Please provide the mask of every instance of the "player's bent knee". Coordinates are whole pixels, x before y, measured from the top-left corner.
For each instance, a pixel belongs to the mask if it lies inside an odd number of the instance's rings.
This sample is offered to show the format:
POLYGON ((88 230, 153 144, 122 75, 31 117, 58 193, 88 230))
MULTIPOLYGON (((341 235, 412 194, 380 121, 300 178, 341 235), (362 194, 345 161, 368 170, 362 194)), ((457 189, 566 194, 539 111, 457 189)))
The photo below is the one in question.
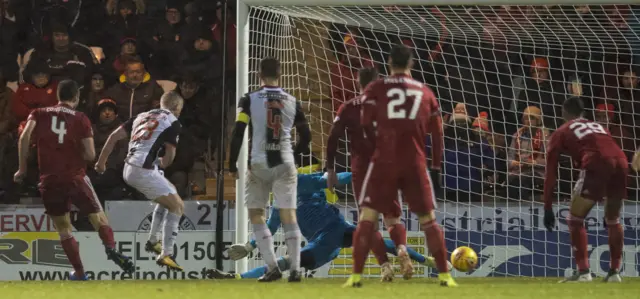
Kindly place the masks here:
POLYGON ((265 222, 265 210, 263 209, 259 209, 251 208, 253 209, 248 209, 248 213, 249 219, 252 224, 264 224, 265 222))
POLYGON ((426 223, 435 221, 436 219, 435 211, 432 211, 428 213, 423 215, 418 215, 419 223, 426 223))
POLYGON ((395 225, 398 224, 402 223, 400 218, 398 217, 385 217, 384 219, 384 223, 386 227, 390 227, 395 225))
POLYGON ((366 207, 362 207, 359 220, 362 221, 378 222, 378 217, 379 216, 378 212, 370 208, 366 207))
POLYGON ((297 223, 296 210, 297 209, 279 209, 280 216, 281 218, 281 222, 284 224, 290 224, 297 223))
POLYGON ((165 196, 160 196, 160 197, 154 200, 156 202, 164 207, 170 212, 178 215, 182 215, 184 210, 184 203, 180 197, 176 194, 169 194, 165 196))
POLYGON ((108 220, 105 214, 101 210, 101 212, 89 214, 88 216, 89 220, 92 225, 96 230, 100 227, 103 226, 108 225, 108 220))
POLYGON ((620 224, 620 220, 619 217, 614 217, 616 218, 609 218, 605 219, 605 222, 607 226, 611 226, 620 224))
POLYGON ((53 216, 51 217, 54 223, 54 225, 56 230, 61 236, 66 234, 70 235, 72 231, 72 225, 68 214, 66 214, 62 216, 53 216))

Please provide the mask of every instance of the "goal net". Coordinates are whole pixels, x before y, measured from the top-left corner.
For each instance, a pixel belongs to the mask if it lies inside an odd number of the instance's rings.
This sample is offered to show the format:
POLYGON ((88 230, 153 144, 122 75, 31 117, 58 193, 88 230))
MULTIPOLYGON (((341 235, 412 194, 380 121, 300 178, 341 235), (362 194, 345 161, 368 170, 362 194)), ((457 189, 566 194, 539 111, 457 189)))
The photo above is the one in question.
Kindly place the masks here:
MULTIPOLYGON (((479 268, 470 273, 455 273, 459 276, 565 276, 575 268, 565 219, 568 214, 568 201, 579 175, 568 157, 560 162, 555 197, 558 228, 548 233, 543 226, 542 192, 546 144, 549 134, 561 124, 561 104, 567 97, 580 96, 589 110, 588 116, 612 131, 627 154, 632 154, 639 129, 634 125, 640 120, 639 93, 636 79, 640 44, 638 22, 640 10, 628 5, 520 6, 249 6, 248 82, 246 91, 259 88, 257 73, 259 60, 266 56, 277 56, 283 65, 281 85, 303 102, 313 132, 312 151, 315 157, 324 161, 327 138, 339 104, 358 94, 357 69, 373 64, 383 75, 388 73, 386 59, 392 44, 402 43, 414 49, 416 61, 411 75, 432 88, 441 103, 445 135, 445 155, 443 167, 443 191, 438 196, 438 221, 442 224, 449 253, 459 246, 471 246, 480 256, 479 268)), ((629 179, 629 201, 625 204, 621 217, 625 230, 625 251, 622 273, 629 276, 638 276, 636 265, 638 213, 635 176, 629 179)), ((602 207, 597 207, 586 220, 591 268, 597 275, 608 271, 609 255, 602 207)), ((311 273, 315 277, 343 277, 351 272, 351 249, 343 249, 340 256, 330 264, 311 273)), ((406 211, 404 218, 408 232, 408 245, 421 253, 428 255, 417 217, 406 211)), ((352 188, 340 187, 338 205, 347 220, 356 222, 357 213, 352 188)), ((343 138, 337 163, 338 171, 349 171, 349 142, 343 138)), ((381 271, 372 255, 367 261, 366 275, 377 276, 381 271)), ((418 276, 429 276, 435 272, 416 263, 418 276)), ((285 254, 282 233, 275 236, 280 256, 285 254)), ((249 267, 264 265, 259 255, 250 257, 249 267)))

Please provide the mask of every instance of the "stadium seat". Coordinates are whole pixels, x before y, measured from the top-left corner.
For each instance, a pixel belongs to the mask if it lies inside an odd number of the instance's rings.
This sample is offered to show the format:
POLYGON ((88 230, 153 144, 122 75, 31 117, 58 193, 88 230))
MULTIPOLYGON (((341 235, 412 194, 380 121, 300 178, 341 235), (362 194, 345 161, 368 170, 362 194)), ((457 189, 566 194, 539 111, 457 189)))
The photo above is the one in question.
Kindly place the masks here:
POLYGON ((98 64, 100 64, 103 59, 105 59, 105 55, 102 48, 100 47, 96 47, 92 46, 90 48, 93 54, 94 58, 96 58, 98 64))
POLYGON ((16 81, 11 81, 7 82, 6 86, 13 90, 15 93, 18 87, 18 82, 16 81))
POLYGON ((34 48, 31 48, 33 49, 29 49, 22 57, 20 65, 19 63, 20 68, 19 79, 19 83, 24 83, 23 74, 24 71, 30 59, 30 57, 34 50, 34 48))
POLYGON ((158 80, 157 82, 162 88, 164 92, 172 91, 173 90, 177 87, 177 83, 169 80, 158 80))

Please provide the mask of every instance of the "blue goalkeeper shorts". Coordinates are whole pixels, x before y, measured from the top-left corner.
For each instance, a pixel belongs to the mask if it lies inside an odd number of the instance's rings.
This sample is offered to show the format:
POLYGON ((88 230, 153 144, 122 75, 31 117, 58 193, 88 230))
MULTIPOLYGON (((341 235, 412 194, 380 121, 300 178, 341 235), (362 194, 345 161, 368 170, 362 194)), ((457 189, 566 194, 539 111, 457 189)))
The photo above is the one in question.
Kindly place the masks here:
POLYGON ((302 267, 308 270, 314 270, 332 261, 337 258, 343 245, 344 229, 337 229, 322 233, 311 241, 304 247, 301 250, 301 267, 302 267))

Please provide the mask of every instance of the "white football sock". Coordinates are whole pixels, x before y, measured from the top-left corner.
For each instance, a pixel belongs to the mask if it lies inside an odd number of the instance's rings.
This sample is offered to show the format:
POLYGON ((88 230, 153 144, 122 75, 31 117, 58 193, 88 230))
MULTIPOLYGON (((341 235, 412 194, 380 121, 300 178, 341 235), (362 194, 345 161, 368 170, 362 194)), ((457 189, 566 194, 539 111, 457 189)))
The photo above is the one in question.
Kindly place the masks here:
POLYGON ((253 229, 257 246, 269 270, 276 269, 277 265, 276 257, 274 248, 272 235, 266 224, 253 224, 253 229))
POLYGON ((179 223, 181 216, 170 212, 169 211, 166 215, 163 229, 162 234, 162 256, 167 255, 172 255, 174 246, 178 233, 179 227, 179 223))
POLYGON ((152 243, 157 243, 159 239, 161 231, 165 216, 168 210, 159 204, 156 204, 154 211, 152 214, 152 219, 148 239, 152 243))
POLYGON ((285 244, 286 244, 289 257, 290 269, 291 270, 299 271, 300 269, 301 238, 301 233, 299 227, 297 223, 291 224, 284 224, 283 227, 285 234, 285 244))

